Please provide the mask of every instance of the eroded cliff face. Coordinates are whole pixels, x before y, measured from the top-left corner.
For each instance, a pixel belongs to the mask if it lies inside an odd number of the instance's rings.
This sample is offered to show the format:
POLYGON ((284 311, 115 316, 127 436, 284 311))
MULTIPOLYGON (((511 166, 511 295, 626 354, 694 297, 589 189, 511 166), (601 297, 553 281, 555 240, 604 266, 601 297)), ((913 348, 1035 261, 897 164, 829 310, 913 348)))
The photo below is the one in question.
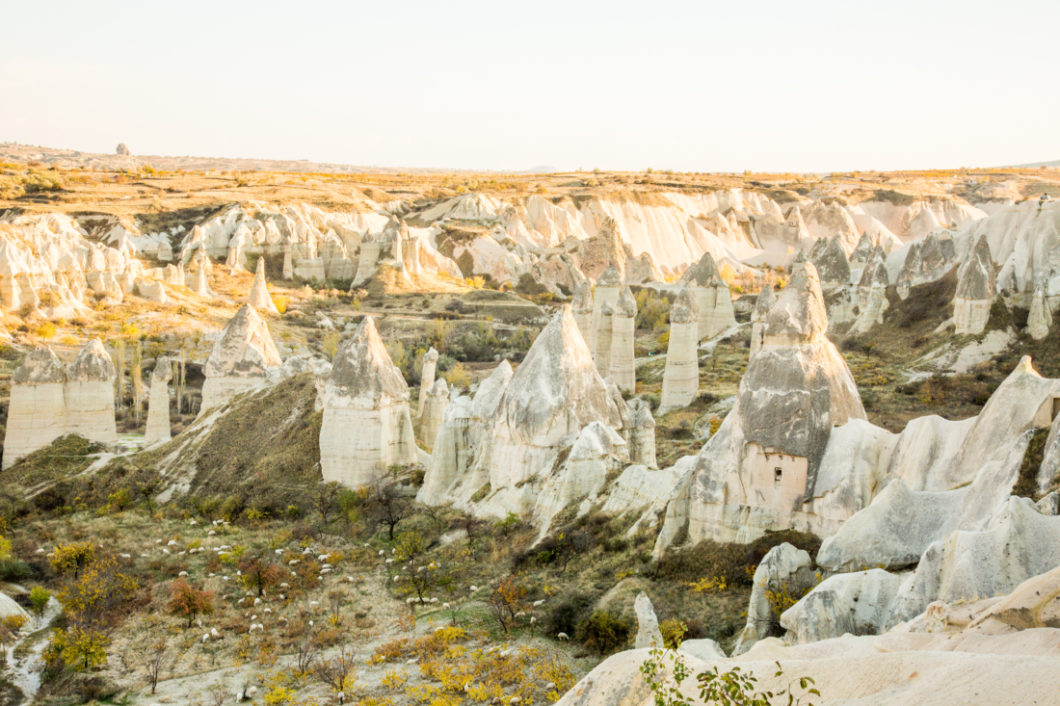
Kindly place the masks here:
POLYGON ((97 338, 87 343, 69 365, 64 365, 48 347, 34 348, 13 375, 4 446, 3 467, 7 468, 20 458, 67 434, 75 434, 99 443, 112 444, 117 441, 114 392, 115 369, 108 354, 97 338))

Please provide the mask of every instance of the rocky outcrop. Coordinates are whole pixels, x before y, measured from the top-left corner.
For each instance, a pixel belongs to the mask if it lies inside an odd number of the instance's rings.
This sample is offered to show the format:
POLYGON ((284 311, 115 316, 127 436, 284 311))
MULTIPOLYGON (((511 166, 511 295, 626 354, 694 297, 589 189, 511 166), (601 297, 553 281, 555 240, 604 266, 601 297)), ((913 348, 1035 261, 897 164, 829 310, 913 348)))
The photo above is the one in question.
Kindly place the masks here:
POLYGON ((147 417, 144 438, 145 445, 150 445, 170 440, 171 436, 170 413, 170 401, 168 385, 172 377, 172 362, 170 358, 162 357, 157 360, 151 375, 147 417))
POLYGON ((994 297, 994 285, 993 268, 988 241, 982 234, 976 241, 968 258, 958 270, 958 280, 954 304, 955 334, 979 334, 985 331, 994 297))
POLYGON ((832 429, 853 419, 866 417, 852 375, 828 336, 823 294, 812 263, 795 265, 791 279, 769 312, 762 345, 750 361, 731 412, 697 456, 695 467, 681 480, 668 507, 664 524, 656 544, 657 555, 681 536, 694 543, 706 538, 724 541, 748 541, 768 530, 785 529, 810 519, 801 516, 802 504, 810 498, 832 429))
POLYGON ((692 288, 687 285, 681 288, 670 309, 670 330, 658 413, 663 414, 671 410, 685 407, 693 401, 698 393, 699 383, 698 357, 699 321, 697 304, 692 288))
POLYGON ((856 291, 858 310, 858 314, 849 332, 856 334, 865 333, 883 321, 883 316, 889 305, 886 292, 889 282, 885 252, 878 245, 872 252, 863 269, 856 291))
POLYGON ((1044 286, 1039 286, 1034 289, 1031 300, 1027 323, 1027 332, 1035 340, 1044 340, 1048 335, 1053 319, 1051 308, 1046 298, 1044 286))
POLYGON ((612 317, 617 306, 622 287, 621 274, 612 264, 605 270, 598 279, 593 299, 592 339, 586 341, 592 344, 591 351, 599 372, 605 377, 610 374, 610 359, 613 324, 612 317))
POLYGON ((622 392, 635 392, 636 382, 636 374, 634 361, 635 325, 637 310, 636 302, 629 287, 623 287, 611 318, 612 326, 609 376, 622 392))
POLYGON ((761 346, 764 339, 766 322, 769 310, 775 302, 776 296, 772 286, 767 285, 762 288, 757 298, 752 312, 751 323, 750 355, 753 356, 761 346))
POLYGON ((780 623, 796 643, 813 642, 846 634, 859 635, 876 635, 891 624, 891 611, 903 577, 878 569, 852 573, 839 574, 826 579, 780 616, 780 623))
POLYGON ((203 385, 200 415, 207 410, 224 404, 240 393, 263 383, 269 368, 280 366, 282 362, 266 323, 250 304, 244 304, 226 325, 215 343, 204 368, 205 380, 203 385))
POLYGON ((253 283, 247 301, 255 309, 274 314, 279 313, 271 296, 266 285, 265 272, 265 263, 263 258, 259 258, 257 264, 253 283))
POLYGON ((738 638, 733 655, 744 654, 755 642, 770 636, 779 623, 779 616, 775 615, 768 596, 771 591, 774 595, 799 595, 812 587, 815 579, 811 557, 807 552, 785 542, 770 549, 755 569, 746 623, 738 638))
POLYGON ((698 340, 711 338, 736 325, 730 292, 728 286, 722 278, 713 257, 707 251, 697 263, 683 274, 678 285, 688 285, 696 299, 698 320, 697 332, 698 340))
POLYGON ((655 424, 650 405, 647 401, 641 398, 634 398, 628 402, 630 425, 630 437, 629 442, 631 463, 640 464, 652 469, 657 469, 655 435, 655 424))
POLYGON ((191 273, 188 282, 188 286, 193 292, 202 297, 208 298, 212 298, 213 294, 209 285, 209 278, 213 266, 203 250, 198 250, 191 261, 192 265, 191 273))
POLYGON ((651 600, 644 592, 640 592, 635 599, 634 606, 637 623, 637 631, 634 643, 635 649, 651 648, 655 647, 660 648, 664 646, 663 639, 651 600))
POLYGON ((71 365, 65 366, 48 347, 34 348, 11 377, 11 392, 4 442, 3 467, 7 468, 23 456, 47 445, 61 436, 75 434, 99 443, 112 444, 117 441, 114 396, 115 368, 98 338, 84 345, 71 365))
POLYGON ((426 398, 422 413, 419 419, 419 439, 422 446, 429 452, 433 449, 435 439, 443 423, 445 412, 449 402, 449 387, 444 379, 438 379, 426 394, 426 398))
POLYGON ((908 297, 911 288, 916 285, 939 280, 956 266, 956 251, 952 236, 948 233, 937 233, 933 232, 922 239, 914 241, 904 249, 904 256, 895 282, 899 296, 904 299, 908 297))
POLYGON ((434 386, 435 382, 439 352, 432 346, 423 357, 420 379, 420 387, 418 397, 416 414, 417 418, 421 417, 429 394, 434 386))
POLYGON ((574 316, 583 337, 592 351, 594 339, 593 318, 594 302, 592 289, 588 281, 576 286, 572 301, 572 308, 574 316))
POLYGON ((515 373, 508 380, 504 370, 495 373, 483 383, 472 402, 460 397, 453 401, 436 441, 435 453, 418 498, 429 505, 452 503, 480 516, 503 517, 509 512, 530 516, 537 526, 544 526, 562 508, 601 493, 609 474, 628 463, 628 447, 623 437, 629 423, 626 408, 615 385, 608 385, 599 374, 568 306, 543 329, 515 373))
POLYGON ((511 365, 504 359, 479 386, 473 397, 455 396, 446 409, 441 428, 435 439, 433 452, 417 500, 426 505, 441 505, 450 503, 462 509, 468 509, 474 497, 488 487, 488 471, 491 430, 497 421, 497 415, 513 373, 511 365))
POLYGON ((408 402, 409 392, 405 380, 391 360, 377 331, 371 316, 364 318, 354 333, 341 343, 332 365, 332 371, 326 387, 324 409, 320 435, 321 469, 325 481, 335 481, 353 489, 368 485, 380 479, 391 465, 407 465, 416 462, 417 456, 408 402))
POLYGON ((816 241, 809 255, 809 259, 815 266, 818 271, 822 287, 825 291, 848 285, 851 280, 851 269, 847 254, 840 239, 836 238, 824 238, 816 241))

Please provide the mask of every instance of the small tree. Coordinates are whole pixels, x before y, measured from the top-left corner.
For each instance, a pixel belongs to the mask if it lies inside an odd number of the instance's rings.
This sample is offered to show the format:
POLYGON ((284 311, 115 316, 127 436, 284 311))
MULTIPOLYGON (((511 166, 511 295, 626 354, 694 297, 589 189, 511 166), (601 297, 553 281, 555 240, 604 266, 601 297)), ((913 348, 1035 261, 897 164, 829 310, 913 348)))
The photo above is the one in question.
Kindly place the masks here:
POLYGON ((60 668, 65 665, 77 671, 88 671, 103 666, 107 663, 106 648, 110 642, 105 634, 99 631, 74 626, 68 630, 60 629, 53 630, 51 642, 42 654, 45 661, 49 666, 60 668))
POLYGON ((151 695, 155 694, 157 685, 162 671, 169 660, 169 648, 168 644, 164 638, 161 638, 154 643, 148 652, 144 655, 145 661, 145 669, 151 689, 151 695))
POLYGON ((395 530, 398 524, 409 514, 411 506, 410 500, 406 493, 400 488, 399 475, 402 470, 401 466, 391 467, 387 474, 368 487, 365 493, 368 511, 376 524, 386 526, 388 531, 388 539, 392 541, 395 536, 395 530))
POLYGON ((315 505, 317 510, 321 517, 321 528, 328 526, 329 518, 336 509, 338 505, 338 500, 341 489, 340 483, 332 482, 321 483, 318 487, 315 499, 315 505))
POLYGON ((36 586, 29 592, 29 597, 33 611, 39 617, 43 614, 51 598, 51 594, 48 590, 41 586, 36 586))
POLYGON ((491 611, 501 627, 506 634, 510 632, 515 623, 519 613, 523 611, 527 590, 525 586, 521 584, 516 576, 512 575, 504 579, 500 584, 490 595, 487 602, 491 611))
POLYGON ((264 595, 266 590, 279 583, 284 575, 282 569, 268 560, 265 555, 257 555, 243 560, 239 565, 242 583, 249 589, 257 591, 259 597, 264 595))
POLYGON ((60 574, 72 573, 75 580, 79 579, 81 571, 95 558, 95 549, 90 542, 78 542, 64 545, 59 543, 49 557, 50 564, 55 571, 60 574))
POLYGON ((343 698, 352 698, 352 694, 355 680, 354 672, 355 656, 353 648, 345 643, 340 649, 338 654, 333 658, 320 661, 314 669, 314 674, 318 681, 331 688, 333 692, 338 694, 343 698))
POLYGON ((182 577, 172 582, 170 589, 171 598, 168 606, 170 613, 187 619, 185 628, 190 628, 196 616, 200 614, 212 614, 214 607, 214 596, 211 591, 195 588, 182 577))

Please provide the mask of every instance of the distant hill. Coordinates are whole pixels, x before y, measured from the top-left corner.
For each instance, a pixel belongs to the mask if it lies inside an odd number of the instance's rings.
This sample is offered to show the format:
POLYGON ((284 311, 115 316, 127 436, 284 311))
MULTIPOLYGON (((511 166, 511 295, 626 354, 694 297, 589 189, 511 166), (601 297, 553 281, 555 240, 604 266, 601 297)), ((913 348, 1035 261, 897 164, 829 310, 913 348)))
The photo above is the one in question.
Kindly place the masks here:
POLYGON ((1060 168, 1060 160, 1054 160, 1052 161, 1047 161, 1023 164, 1015 165, 1010 165, 1015 168, 1037 168, 1041 167, 1054 168, 1060 168))

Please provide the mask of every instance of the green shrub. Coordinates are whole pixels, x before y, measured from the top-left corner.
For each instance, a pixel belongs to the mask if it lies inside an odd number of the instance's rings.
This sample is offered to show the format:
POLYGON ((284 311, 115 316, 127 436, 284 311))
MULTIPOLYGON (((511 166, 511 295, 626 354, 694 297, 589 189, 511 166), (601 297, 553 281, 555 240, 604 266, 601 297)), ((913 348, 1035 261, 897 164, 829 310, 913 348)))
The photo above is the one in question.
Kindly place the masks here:
POLYGON ((548 632, 552 637, 561 632, 572 636, 577 633, 578 626, 590 617, 593 600, 590 595, 577 591, 571 591, 552 603, 545 617, 545 625, 548 632))
POLYGON ((590 617, 579 624, 577 630, 577 638, 583 646, 601 656, 615 652, 625 647, 632 631, 632 624, 609 611, 594 611, 590 617))

